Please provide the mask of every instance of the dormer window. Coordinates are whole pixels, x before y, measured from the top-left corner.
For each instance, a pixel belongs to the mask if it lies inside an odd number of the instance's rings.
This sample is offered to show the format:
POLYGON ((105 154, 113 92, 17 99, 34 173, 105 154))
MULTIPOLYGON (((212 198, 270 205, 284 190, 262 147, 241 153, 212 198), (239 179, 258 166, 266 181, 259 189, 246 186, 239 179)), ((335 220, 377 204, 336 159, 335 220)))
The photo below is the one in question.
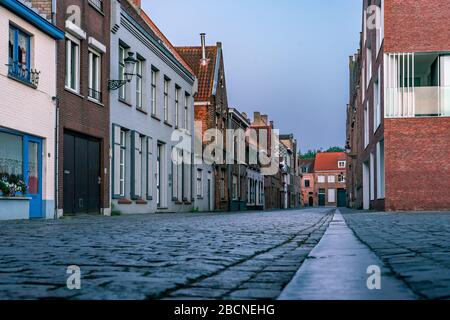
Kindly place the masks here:
POLYGON ((346 167, 346 161, 339 161, 338 164, 338 168, 341 169, 345 169, 346 167))

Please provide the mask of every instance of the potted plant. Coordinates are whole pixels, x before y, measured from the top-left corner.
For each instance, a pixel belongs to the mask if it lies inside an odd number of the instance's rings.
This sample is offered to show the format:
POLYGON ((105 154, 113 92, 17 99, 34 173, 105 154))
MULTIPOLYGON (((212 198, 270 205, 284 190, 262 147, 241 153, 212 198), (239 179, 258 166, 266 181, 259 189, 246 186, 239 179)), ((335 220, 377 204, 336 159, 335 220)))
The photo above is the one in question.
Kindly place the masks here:
POLYGON ((0 181, 0 190, 4 197, 15 197, 17 193, 22 193, 20 194, 25 195, 27 191, 27 187, 23 180, 18 177, 14 176, 9 176, 11 177, 4 176, 0 181))

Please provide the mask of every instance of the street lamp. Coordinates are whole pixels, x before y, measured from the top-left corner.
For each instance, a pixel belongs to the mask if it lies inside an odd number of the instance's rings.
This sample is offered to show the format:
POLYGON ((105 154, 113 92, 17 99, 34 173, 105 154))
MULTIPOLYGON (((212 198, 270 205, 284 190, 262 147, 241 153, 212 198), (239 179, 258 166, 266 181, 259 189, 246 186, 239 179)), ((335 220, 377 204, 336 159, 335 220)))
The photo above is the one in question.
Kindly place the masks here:
POLYGON ((120 88, 132 80, 133 76, 135 76, 135 70, 137 62, 137 61, 134 57, 134 53, 129 51, 128 56, 128 57, 124 59, 125 69, 124 75, 124 79, 122 80, 108 80, 108 89, 111 90, 116 90, 120 88))

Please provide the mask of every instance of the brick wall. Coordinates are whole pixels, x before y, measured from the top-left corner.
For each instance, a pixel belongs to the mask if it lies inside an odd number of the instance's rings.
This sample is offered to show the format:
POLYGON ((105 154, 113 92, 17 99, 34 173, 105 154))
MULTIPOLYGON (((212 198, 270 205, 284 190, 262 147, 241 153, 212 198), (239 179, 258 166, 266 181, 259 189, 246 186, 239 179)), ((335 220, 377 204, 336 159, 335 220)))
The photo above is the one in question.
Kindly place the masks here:
MULTIPOLYGON (((102 63, 101 89, 103 97, 101 105, 90 101, 87 97, 88 93, 88 39, 81 41, 81 51, 80 58, 81 64, 80 87, 80 95, 65 90, 65 41, 59 41, 57 63, 58 69, 57 80, 60 114, 59 155, 59 172, 58 176, 59 192, 59 199, 58 203, 59 209, 63 209, 63 177, 64 131, 72 131, 93 137, 99 140, 101 144, 101 172, 104 173, 101 188, 101 208, 109 208, 109 187, 110 183, 109 156, 110 138, 109 129, 110 123, 109 92, 107 88, 107 81, 110 75, 110 65, 109 54, 103 54, 102 63)), ((81 27, 86 33, 88 37, 92 37, 104 44, 109 52, 110 46, 110 15, 100 13, 86 1, 80 0, 62 0, 58 2, 57 26, 65 30, 66 10, 69 5, 78 5, 81 10, 81 27)), ((104 1, 104 13, 110 12, 110 1, 104 1)))
POLYGON ((418 52, 441 51, 450 51, 450 39, 448 35, 448 30, 450 30, 450 1, 444 0, 385 0, 385 52, 418 52))
POLYGON ((450 210, 450 118, 418 118, 414 119, 385 119, 386 189, 386 210, 392 211, 407 210, 450 210))
POLYGON ((30 0, 34 8, 35 8, 42 14, 46 15, 47 19, 51 19, 52 15, 52 0, 30 0))

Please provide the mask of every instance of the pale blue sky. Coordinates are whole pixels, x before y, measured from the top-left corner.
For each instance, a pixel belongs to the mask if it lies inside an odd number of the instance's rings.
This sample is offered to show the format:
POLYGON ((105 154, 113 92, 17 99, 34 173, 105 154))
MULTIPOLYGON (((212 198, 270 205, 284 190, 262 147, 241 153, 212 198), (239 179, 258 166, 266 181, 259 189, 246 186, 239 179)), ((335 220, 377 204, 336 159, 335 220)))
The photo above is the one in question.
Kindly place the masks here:
POLYGON ((345 129, 346 107, 348 100, 348 58, 358 47, 362 5, 361 0, 175 0, 142 0, 143 6, 154 21, 174 45, 200 45, 199 33, 203 32, 207 33, 207 44, 213 44, 218 41, 223 42, 229 105, 252 115, 255 110, 268 114, 282 133, 294 133, 299 143, 302 152, 312 148, 325 148, 336 145, 345 146, 345 129))

